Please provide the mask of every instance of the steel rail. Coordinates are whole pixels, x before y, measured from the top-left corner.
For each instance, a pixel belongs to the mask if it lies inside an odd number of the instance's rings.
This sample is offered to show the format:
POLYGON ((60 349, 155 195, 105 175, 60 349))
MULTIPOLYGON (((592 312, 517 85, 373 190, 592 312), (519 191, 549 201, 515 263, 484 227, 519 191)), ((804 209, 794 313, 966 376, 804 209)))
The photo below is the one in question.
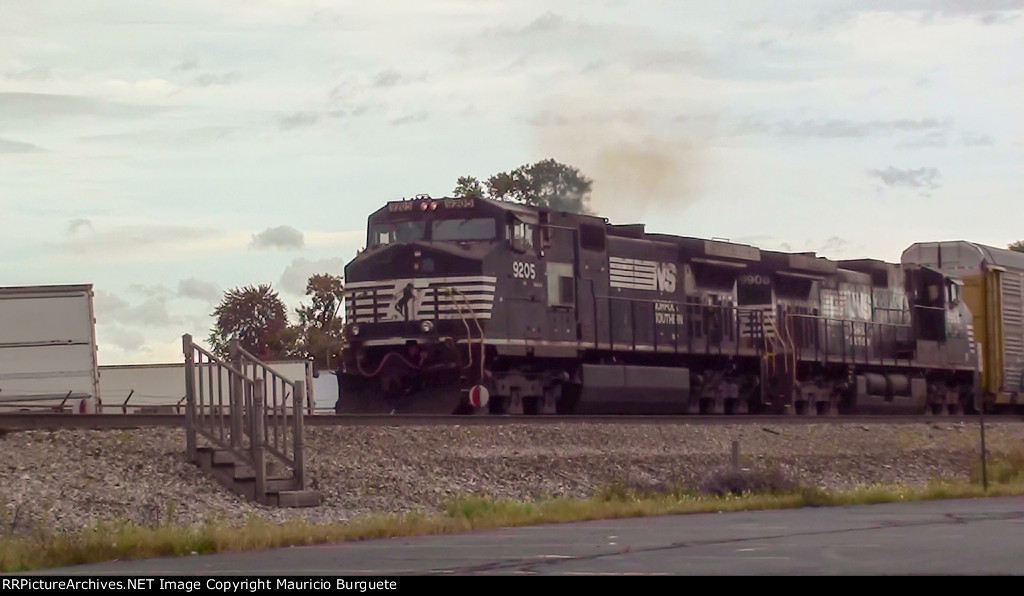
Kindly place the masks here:
MULTIPOLYGON (((978 416, 908 415, 850 415, 842 416, 788 415, 505 415, 498 416, 488 415, 372 415, 368 414, 340 415, 307 415, 304 420, 305 426, 379 426, 498 426, 514 424, 544 425, 557 424, 678 425, 710 425, 747 424, 751 425, 834 424, 917 424, 930 423, 961 424, 978 422, 978 416)), ((152 427, 184 427, 185 416, 176 414, 72 414, 50 413, 0 413, 0 431, 86 429, 106 430, 152 427)), ((989 423, 1024 423, 1024 416, 1017 415, 985 416, 989 423)))

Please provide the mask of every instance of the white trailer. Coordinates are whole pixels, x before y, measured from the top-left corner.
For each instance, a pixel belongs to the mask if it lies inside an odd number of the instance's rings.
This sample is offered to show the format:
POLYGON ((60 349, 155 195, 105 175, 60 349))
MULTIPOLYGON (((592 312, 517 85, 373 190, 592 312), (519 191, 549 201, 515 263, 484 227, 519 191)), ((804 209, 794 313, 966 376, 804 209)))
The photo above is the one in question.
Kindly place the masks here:
POLYGON ((100 399, 92 284, 0 287, 0 409, 7 410, 95 412, 100 399))
MULTIPOLYGON (((104 365, 99 367, 100 384, 105 400, 103 407, 104 413, 146 413, 151 412, 184 413, 185 379, 185 368, 183 363, 104 365)), ((267 361, 265 364, 282 376, 291 381, 305 380, 307 389, 307 406, 312 405, 311 362, 307 360, 267 361)), ((224 373, 220 382, 226 385, 228 381, 224 373)), ((209 373, 203 372, 203 378, 209 382, 209 373)), ((292 398, 288 395, 284 402, 289 405, 292 398)), ((212 381, 215 386, 218 382, 215 377, 212 381)))

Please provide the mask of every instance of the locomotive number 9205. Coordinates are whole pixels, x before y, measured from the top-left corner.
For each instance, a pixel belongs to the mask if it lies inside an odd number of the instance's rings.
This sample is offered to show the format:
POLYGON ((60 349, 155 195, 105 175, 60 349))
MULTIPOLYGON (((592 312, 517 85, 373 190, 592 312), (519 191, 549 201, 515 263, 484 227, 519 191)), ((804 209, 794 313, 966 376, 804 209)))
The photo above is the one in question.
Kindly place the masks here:
POLYGON ((521 261, 514 261, 512 267, 513 274, 515 278, 536 279, 536 265, 533 263, 519 262, 521 261))

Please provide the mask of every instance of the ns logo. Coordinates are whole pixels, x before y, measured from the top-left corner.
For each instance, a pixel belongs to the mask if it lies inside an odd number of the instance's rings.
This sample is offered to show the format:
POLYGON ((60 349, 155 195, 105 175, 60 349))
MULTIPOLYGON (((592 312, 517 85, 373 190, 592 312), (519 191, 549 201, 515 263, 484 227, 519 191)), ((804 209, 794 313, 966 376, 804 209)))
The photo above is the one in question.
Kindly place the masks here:
POLYGON ((655 279, 656 285, 656 290, 664 292, 674 292, 676 288, 677 270, 676 264, 672 263, 658 263, 656 267, 656 273, 655 279))

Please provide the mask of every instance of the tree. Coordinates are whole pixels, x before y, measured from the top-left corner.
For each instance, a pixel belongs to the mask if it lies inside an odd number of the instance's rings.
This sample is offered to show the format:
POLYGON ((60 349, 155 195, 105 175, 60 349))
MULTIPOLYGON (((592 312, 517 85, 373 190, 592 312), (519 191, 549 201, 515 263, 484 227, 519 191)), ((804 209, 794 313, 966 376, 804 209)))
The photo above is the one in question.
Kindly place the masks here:
POLYGON ((313 359, 315 370, 329 368, 331 355, 337 353, 341 346, 343 335, 343 321, 338 312, 342 304, 344 285, 341 277, 327 274, 315 274, 309 278, 306 287, 306 293, 311 299, 311 305, 300 304, 296 311, 299 317, 299 324, 294 328, 299 351, 313 359))
POLYGON ((522 203, 533 206, 546 207, 556 210, 590 214, 589 204, 593 181, 576 168, 549 158, 533 164, 528 164, 507 172, 499 172, 486 180, 486 192, 477 179, 469 176, 459 177, 455 191, 455 197, 475 197, 486 196, 493 199, 522 203))
POLYGON ((560 163, 550 158, 536 163, 522 166, 508 173, 500 173, 488 179, 488 188, 492 197, 502 200, 511 200, 534 206, 551 208, 555 210, 582 213, 591 213, 588 205, 592 188, 592 180, 583 174, 575 167, 560 163))
POLYGON ((1009 250, 1020 252, 1024 253, 1024 240, 1020 240, 1022 241, 1017 241, 1012 243, 1008 246, 1009 250))
POLYGON ((456 187, 453 192, 453 196, 459 198, 483 198, 485 193, 484 187, 478 179, 470 176, 463 176, 458 178, 456 187))
POLYGON ((213 352, 221 358, 227 358, 229 342, 237 338, 241 347, 261 360, 282 359, 295 353, 295 333, 289 329, 285 304, 269 284, 262 284, 256 287, 250 285, 227 290, 212 315, 216 318, 209 339, 213 352))

